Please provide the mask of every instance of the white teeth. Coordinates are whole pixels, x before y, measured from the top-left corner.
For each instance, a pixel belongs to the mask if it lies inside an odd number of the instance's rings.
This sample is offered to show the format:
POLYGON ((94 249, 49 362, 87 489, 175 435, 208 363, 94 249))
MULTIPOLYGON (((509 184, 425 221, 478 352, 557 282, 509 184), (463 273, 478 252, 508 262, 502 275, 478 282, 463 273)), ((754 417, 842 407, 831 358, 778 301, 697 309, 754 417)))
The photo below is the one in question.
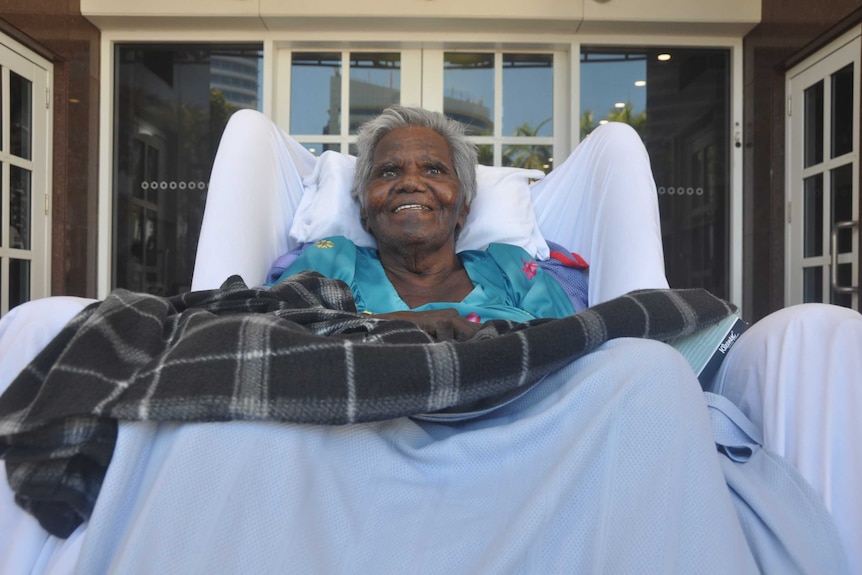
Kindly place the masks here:
POLYGON ((426 207, 418 204, 406 204, 408 205, 403 205, 396 208, 395 213, 408 209, 419 209, 421 210, 426 209, 430 209, 426 207))

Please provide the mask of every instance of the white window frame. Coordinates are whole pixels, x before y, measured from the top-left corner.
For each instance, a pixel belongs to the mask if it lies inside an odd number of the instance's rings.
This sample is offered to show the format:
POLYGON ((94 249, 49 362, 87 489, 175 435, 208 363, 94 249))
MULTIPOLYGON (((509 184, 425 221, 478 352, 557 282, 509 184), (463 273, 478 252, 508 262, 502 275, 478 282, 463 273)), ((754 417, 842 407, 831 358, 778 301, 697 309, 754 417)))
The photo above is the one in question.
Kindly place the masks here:
MULTIPOLYGON (((8 112, 9 96, 8 69, 32 82, 33 107, 32 111, 31 160, 25 160, 9 155, 9 140, 3 141, 3 150, 1 154, 3 180, 8 185, 10 164, 29 170, 31 176, 31 249, 18 251, 9 248, 8 228, 0 226, 4 233, 0 254, 2 258, 0 290, 0 316, 8 311, 9 283, 8 260, 15 257, 30 260, 30 300, 48 297, 51 291, 51 208, 53 141, 53 105, 51 89, 53 85, 53 64, 7 35, 0 33, 0 45, 4 49, 2 95, 4 122, 4 139, 8 129, 9 116, 8 112)), ((9 207, 9 186, 4 184, 2 192, 2 201, 5 208, 9 207)), ((3 218, 8 220, 9 214, 3 209, 3 218)))

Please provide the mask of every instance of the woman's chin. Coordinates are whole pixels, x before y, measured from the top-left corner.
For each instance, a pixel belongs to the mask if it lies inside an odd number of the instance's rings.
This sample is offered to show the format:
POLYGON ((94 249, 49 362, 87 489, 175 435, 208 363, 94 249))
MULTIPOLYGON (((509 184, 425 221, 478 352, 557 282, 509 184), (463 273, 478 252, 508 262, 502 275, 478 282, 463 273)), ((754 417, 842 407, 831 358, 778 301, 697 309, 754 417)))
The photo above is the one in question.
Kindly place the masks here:
POLYGON ((416 250, 429 251, 433 251, 444 248, 449 244, 454 252, 454 234, 449 238, 442 238, 433 234, 421 233, 413 233, 403 232, 397 237, 391 237, 382 242, 378 237, 378 248, 383 247, 400 251, 412 251, 416 250))

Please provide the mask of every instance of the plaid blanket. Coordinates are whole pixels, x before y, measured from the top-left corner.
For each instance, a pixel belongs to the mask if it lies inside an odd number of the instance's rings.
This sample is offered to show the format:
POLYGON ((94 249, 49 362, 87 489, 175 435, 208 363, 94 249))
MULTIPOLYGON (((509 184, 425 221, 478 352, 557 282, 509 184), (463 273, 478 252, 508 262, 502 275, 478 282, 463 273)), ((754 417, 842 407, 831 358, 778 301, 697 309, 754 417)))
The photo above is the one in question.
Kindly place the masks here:
POLYGON ((528 385, 612 338, 630 336, 665 340, 716 323, 734 309, 703 290, 654 290, 635 292, 564 318, 517 323, 495 320, 486 323, 474 337, 464 342, 436 342, 410 322, 383 320, 357 313, 348 285, 305 271, 269 289, 248 289, 239 277, 231 277, 220 289, 188 293, 168 298, 120 290, 78 314, 12 383, 0 399, 0 457, 5 459, 9 482, 20 505, 36 516, 49 532, 65 537, 90 516, 115 445, 117 420, 199 421, 260 420, 328 424, 350 424, 430 412, 470 403, 528 385))

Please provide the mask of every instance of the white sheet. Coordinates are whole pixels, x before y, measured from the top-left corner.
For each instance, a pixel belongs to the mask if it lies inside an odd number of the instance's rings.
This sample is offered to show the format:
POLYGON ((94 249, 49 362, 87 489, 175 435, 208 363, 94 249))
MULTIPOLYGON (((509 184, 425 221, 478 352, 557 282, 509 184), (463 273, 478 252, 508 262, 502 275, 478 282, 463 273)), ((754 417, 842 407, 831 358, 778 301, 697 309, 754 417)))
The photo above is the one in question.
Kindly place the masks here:
POLYGON ((862 573, 862 445, 862 315, 850 309, 820 304, 807 304, 780 310, 763 319, 748 330, 731 350, 716 379, 715 390, 732 400, 763 431, 765 445, 789 461, 821 495, 834 517, 855 573, 862 573))

